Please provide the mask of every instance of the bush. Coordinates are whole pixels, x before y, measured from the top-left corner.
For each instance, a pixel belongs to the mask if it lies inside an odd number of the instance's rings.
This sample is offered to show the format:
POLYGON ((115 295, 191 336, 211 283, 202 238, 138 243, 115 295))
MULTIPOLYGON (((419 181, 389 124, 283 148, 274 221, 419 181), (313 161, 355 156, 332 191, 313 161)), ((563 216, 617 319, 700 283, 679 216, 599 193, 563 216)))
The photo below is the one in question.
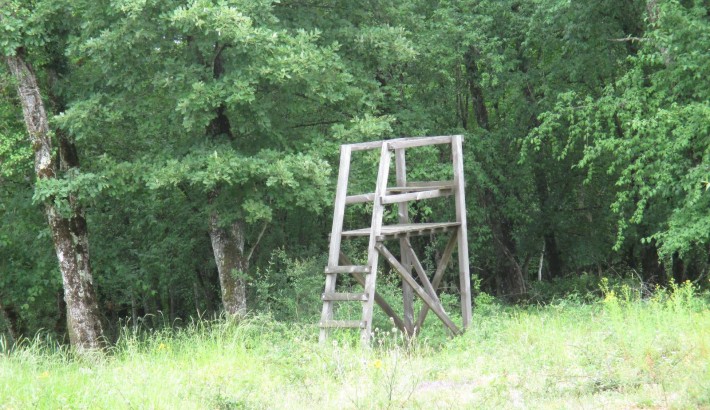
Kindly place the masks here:
POLYGON ((323 258, 311 257, 301 259, 297 258, 290 258, 283 248, 279 248, 272 253, 267 266, 263 269, 258 269, 251 284, 251 288, 255 294, 253 300, 257 301, 256 310, 270 312, 276 320, 283 321, 309 322, 314 323, 318 320, 322 305, 321 296, 324 284, 323 268, 327 264, 323 258))

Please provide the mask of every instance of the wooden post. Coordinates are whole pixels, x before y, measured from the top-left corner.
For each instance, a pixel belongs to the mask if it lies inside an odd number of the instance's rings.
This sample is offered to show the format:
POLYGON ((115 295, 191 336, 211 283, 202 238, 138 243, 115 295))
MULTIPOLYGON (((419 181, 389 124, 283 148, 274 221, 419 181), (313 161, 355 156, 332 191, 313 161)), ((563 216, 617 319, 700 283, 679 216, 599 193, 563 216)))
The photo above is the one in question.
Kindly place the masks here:
MULTIPOLYGON (((374 295, 376 283, 378 258, 379 253, 376 251, 377 239, 380 234, 382 227, 384 208, 379 199, 384 195, 386 191, 390 165, 391 160, 388 143, 384 140, 381 145, 381 153, 377 180, 375 192, 375 199, 373 202, 373 209, 368 247, 368 264, 370 271, 366 278, 365 293, 369 295, 374 295)), ((362 317, 365 325, 361 330, 361 340, 365 345, 369 345, 372 329, 372 319, 373 313, 374 297, 370 297, 367 302, 363 303, 363 313, 362 317)))
POLYGON ((463 166, 462 135, 457 135, 452 138, 451 144, 452 146, 452 159, 454 171, 455 193, 455 206, 456 220, 460 225, 458 232, 458 256, 460 284, 462 319, 464 329, 468 328, 472 319, 472 302, 470 284, 470 278, 466 218, 465 195, 465 188, 463 166))
MULTIPOLYGON (((403 317, 407 336, 411 337, 414 333, 414 315, 413 298, 414 296, 412 288, 403 279, 402 283, 403 305, 403 317)), ((406 169, 405 148, 395 149, 395 159, 396 183, 398 187, 406 187, 406 169)), ((400 239, 400 252, 402 265, 410 272, 412 267, 407 245, 407 239, 404 237, 400 239)), ((404 224, 409 223, 408 212, 408 201, 398 203, 398 217, 399 223, 404 224)))
MULTIPOLYGON (((328 266, 337 266, 340 253, 341 236, 343 225, 345 202, 347 191, 349 171, 351 159, 351 150, 349 146, 345 145, 341 147, 340 169, 339 170, 332 228, 329 253, 328 266)), ((323 303, 321 322, 325 322, 333 319, 333 301, 328 301, 323 303)), ((331 273, 326 275, 325 292, 335 292, 337 273, 331 273)), ((321 328, 319 337, 319 341, 322 343, 327 339, 329 329, 325 328, 321 328)))

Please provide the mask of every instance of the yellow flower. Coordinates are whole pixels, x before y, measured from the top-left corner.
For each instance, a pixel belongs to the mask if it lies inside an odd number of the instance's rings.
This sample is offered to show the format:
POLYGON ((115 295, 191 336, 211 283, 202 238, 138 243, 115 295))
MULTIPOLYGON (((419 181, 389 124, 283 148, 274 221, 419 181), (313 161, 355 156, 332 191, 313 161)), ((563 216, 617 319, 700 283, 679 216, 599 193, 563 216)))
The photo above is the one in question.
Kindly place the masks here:
POLYGON ((378 359, 373 362, 372 365, 374 368, 378 369, 382 368, 383 364, 381 360, 378 359))
POLYGON ((47 379, 50 375, 51 374, 47 371, 43 371, 38 377, 40 379, 47 379))
POLYGON ((167 349, 167 347, 164 343, 160 343, 157 348, 158 352, 159 351, 167 349))

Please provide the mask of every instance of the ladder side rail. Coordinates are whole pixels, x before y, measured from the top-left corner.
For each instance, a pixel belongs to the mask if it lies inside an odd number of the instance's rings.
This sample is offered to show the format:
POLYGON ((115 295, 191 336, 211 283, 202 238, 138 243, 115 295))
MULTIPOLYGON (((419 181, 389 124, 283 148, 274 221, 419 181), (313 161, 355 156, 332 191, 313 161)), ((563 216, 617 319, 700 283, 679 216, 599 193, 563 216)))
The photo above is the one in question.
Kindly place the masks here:
MULTIPOLYGON (((338 265, 342 235, 345 204, 345 199, 347 195, 348 180, 351 160, 351 150, 349 146, 341 146, 340 166, 339 170, 334 208, 334 214, 330 242, 328 265, 329 267, 338 265)), ((333 319, 333 302, 325 300, 323 304, 321 319, 322 324, 327 322, 333 319)), ((337 273, 326 273, 325 289, 323 293, 334 293, 336 285, 337 273)), ((319 341, 322 343, 327 339, 329 332, 329 328, 321 328, 319 337, 319 341)))
MULTIPOLYGON (((414 292, 410 285, 403 280, 402 283, 403 307, 403 315, 406 331, 406 336, 411 337, 414 333, 414 292)), ((405 148, 395 149, 395 160, 396 182, 397 186, 402 187, 407 187, 405 148)), ((401 262, 403 266, 411 272, 412 266, 411 259, 407 250, 408 242, 406 236, 399 239, 400 248, 401 262)), ((405 224, 409 223, 408 207, 409 202, 406 200, 398 203, 398 223, 405 224)))
POLYGON ((374 200, 368 248, 368 262, 367 264, 370 268, 370 273, 366 276, 365 293, 370 297, 363 305, 362 318, 365 323, 364 327, 361 331, 361 339, 364 345, 369 345, 372 329, 372 322, 374 297, 377 273, 377 267, 379 254, 376 249, 377 239, 381 232, 383 220, 384 207, 381 203, 380 199, 386 192, 388 178, 391 158, 387 142, 381 143, 381 152, 374 200))

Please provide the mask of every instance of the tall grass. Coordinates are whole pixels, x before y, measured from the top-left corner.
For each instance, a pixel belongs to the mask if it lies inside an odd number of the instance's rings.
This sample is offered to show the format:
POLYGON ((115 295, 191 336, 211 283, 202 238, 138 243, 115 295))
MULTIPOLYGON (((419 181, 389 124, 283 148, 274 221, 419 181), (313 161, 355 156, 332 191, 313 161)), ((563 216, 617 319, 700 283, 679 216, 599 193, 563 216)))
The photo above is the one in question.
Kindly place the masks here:
POLYGON ((0 344, 0 409, 51 408, 125 409, 150 408, 163 409, 372 408, 710 408, 710 313, 707 302, 687 283, 642 299, 630 288, 606 285, 602 301, 586 304, 563 299, 546 306, 509 307, 480 296, 471 330, 461 337, 445 339, 442 326, 433 318, 428 319, 427 332, 414 342, 406 342, 400 333, 387 328, 378 329, 372 349, 360 349, 355 334, 341 333, 323 347, 317 343, 317 329, 314 325, 278 322, 268 315, 256 315, 237 322, 229 320, 195 321, 180 328, 151 331, 137 327, 124 327, 117 343, 102 356, 75 358, 70 351, 41 336, 20 342, 12 348, 0 344))

